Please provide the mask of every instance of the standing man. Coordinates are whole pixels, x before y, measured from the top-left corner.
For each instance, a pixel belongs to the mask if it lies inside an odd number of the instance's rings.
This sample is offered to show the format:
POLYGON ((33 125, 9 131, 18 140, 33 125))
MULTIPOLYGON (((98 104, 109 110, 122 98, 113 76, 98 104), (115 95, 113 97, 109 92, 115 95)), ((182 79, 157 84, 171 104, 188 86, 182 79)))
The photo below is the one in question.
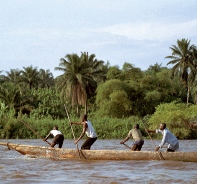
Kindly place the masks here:
POLYGON ((81 122, 70 122, 71 125, 74 124, 82 125, 83 127, 83 128, 82 132, 80 136, 76 141, 75 139, 75 144, 77 144, 82 137, 86 134, 88 138, 86 140, 81 147, 82 150, 87 149, 85 150, 90 150, 90 149, 93 144, 97 139, 97 135, 91 123, 87 118, 87 115, 85 114, 84 113, 81 117, 81 122))
POLYGON ((51 135, 55 136, 54 137, 54 138, 51 144, 51 147, 54 147, 57 143, 59 145, 59 149, 60 147, 61 149, 63 144, 64 138, 63 134, 59 131, 57 126, 54 126, 53 131, 52 129, 48 135, 47 135, 45 139, 42 140, 46 141, 49 137, 51 135))
POLYGON ((127 136, 124 140, 120 142, 120 144, 124 144, 125 142, 129 140, 130 136, 131 138, 132 136, 134 141, 131 149, 133 151, 140 151, 144 143, 144 141, 141 133, 139 129, 139 124, 135 124, 133 128, 133 129, 130 130, 127 136))
POLYGON ((165 123, 161 123, 160 126, 160 128, 155 130, 148 130, 146 129, 147 132, 158 133, 163 134, 163 137, 161 142, 159 146, 157 148, 156 146, 156 151, 157 151, 164 146, 165 143, 169 144, 168 145, 167 152, 173 152, 179 149, 179 142, 177 138, 166 128, 166 124, 165 123))

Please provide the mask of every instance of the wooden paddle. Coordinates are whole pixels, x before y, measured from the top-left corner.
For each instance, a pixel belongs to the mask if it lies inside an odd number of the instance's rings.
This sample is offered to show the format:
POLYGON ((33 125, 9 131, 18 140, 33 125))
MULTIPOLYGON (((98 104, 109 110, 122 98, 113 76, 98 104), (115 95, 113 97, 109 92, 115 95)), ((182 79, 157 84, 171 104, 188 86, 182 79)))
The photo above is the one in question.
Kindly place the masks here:
MULTIPOLYGON (((156 146, 151 136, 148 131, 147 132, 153 144, 155 149, 156 149, 156 146)), ((165 160, 162 155, 160 151, 157 151, 161 160, 165 160)), ((141 121, 145 129, 146 130, 147 130, 146 127, 143 122, 144 121, 141 121)))
POLYGON ((123 143, 123 146, 124 144, 127 148, 131 149, 132 148, 127 145, 128 144, 123 143))
MULTIPOLYGON (((69 122, 71 129, 73 135, 74 141, 76 140, 74 132, 71 124, 70 125, 71 122, 67 109, 65 104, 64 103, 65 110, 67 114, 68 119, 70 123, 69 122)), ((79 155, 80 159, 81 157, 80 152, 78 146, 78 144, 76 144, 76 147, 78 151, 79 155)))
POLYGON ((44 141, 48 143, 50 145, 52 144, 46 140, 43 140, 43 139, 37 132, 27 125, 24 121, 20 120, 19 121, 21 122, 28 128, 33 132, 44 141))

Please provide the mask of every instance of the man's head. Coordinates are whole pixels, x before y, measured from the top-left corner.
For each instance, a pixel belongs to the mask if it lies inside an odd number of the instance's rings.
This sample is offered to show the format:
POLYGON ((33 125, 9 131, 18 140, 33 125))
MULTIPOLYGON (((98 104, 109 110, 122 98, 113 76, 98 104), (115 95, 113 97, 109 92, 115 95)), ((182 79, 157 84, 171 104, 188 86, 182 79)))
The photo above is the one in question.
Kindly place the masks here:
POLYGON ((53 128, 53 130, 58 130, 58 127, 55 125, 53 128))
POLYGON ((82 122, 85 121, 87 121, 87 115, 86 114, 82 114, 81 117, 82 122))
POLYGON ((160 126, 160 130, 164 130, 166 128, 166 124, 165 123, 161 123, 160 126))
POLYGON ((135 129, 139 129, 139 124, 135 124, 134 127, 135 129))

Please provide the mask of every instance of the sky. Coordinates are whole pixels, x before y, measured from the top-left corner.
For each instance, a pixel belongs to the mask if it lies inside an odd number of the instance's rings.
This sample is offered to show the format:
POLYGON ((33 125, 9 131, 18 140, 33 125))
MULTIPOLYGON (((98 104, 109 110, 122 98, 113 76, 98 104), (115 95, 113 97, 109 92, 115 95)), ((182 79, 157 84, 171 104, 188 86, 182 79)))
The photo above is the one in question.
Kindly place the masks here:
POLYGON ((197 0, 106 0, 10 0, 0 1, 0 71, 8 72, 12 69, 17 69, 21 70, 25 67, 33 66, 35 68, 49 70, 55 77, 63 74, 59 71, 55 71, 54 68, 59 66, 61 58, 65 58, 66 55, 75 53, 80 56, 82 52, 88 52, 88 54, 95 54, 97 60, 102 60, 106 63, 109 62, 111 66, 117 66, 121 69, 125 62, 129 63, 143 70, 147 70, 149 66, 158 64, 164 67, 173 67, 166 64, 170 61, 164 58, 172 54, 170 47, 177 44, 177 40, 186 39, 190 40, 190 44, 197 45, 197 0))

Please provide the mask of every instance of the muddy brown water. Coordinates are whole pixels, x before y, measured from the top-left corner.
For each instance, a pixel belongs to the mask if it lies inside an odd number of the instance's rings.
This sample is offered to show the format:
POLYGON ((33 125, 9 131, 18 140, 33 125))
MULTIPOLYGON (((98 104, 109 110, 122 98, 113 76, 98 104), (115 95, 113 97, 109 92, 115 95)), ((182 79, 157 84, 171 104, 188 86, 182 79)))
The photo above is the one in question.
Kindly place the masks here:
MULTIPOLYGON (((13 150, 8 150, 5 146, 0 146, 0 183, 5 184, 19 183, 22 184, 56 184, 61 183, 98 184, 102 183, 103 184, 136 183, 147 183, 151 184, 158 183, 188 183, 197 184, 197 163, 189 162, 163 161, 100 161, 74 160, 59 160, 39 158, 30 158, 19 153, 13 150)), ((124 149, 129 149, 125 146, 118 143, 122 140, 97 140, 91 149, 115 149, 119 150, 124 149)), ((39 139, 21 139, 7 140, 1 139, 0 141, 13 142, 11 143, 34 145, 48 146, 46 143, 39 139)), ((197 151, 197 140, 180 140, 180 151, 197 151)), ((154 146, 151 140, 146 140, 142 150, 153 150, 154 146)), ((73 140, 65 140, 63 147, 77 149, 73 141, 73 140)), ((158 145, 161 140, 157 140, 153 142, 158 145)), ((127 143, 130 147, 132 143, 130 139, 127 143)), ((83 143, 84 139, 79 142, 79 147, 83 143)), ((165 152, 165 149, 161 150, 165 152)))

